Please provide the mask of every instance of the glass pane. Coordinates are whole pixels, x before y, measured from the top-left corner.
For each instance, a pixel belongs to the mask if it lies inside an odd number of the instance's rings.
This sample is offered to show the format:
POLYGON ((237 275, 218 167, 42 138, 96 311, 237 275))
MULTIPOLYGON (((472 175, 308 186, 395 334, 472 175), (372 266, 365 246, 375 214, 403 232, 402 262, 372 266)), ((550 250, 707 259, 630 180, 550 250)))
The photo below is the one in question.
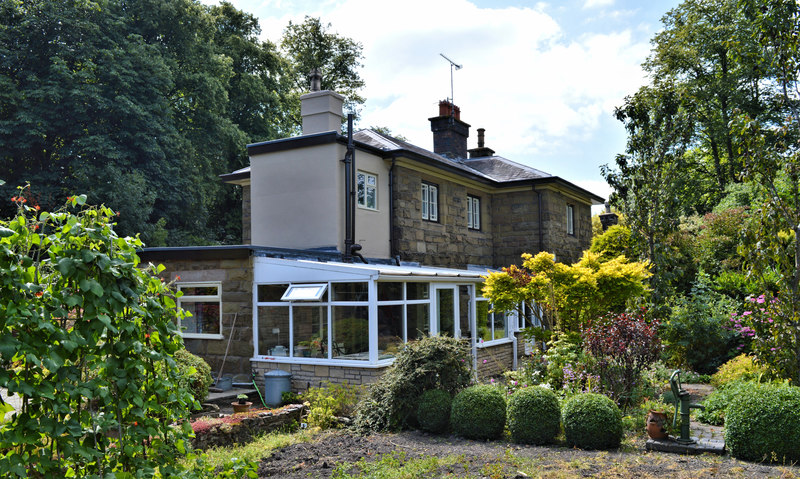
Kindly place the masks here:
POLYGON ((289 319, 290 313, 288 305, 286 306, 263 306, 258 308, 258 352, 261 355, 272 356, 289 356, 289 319))
POLYGON ((327 358, 328 343, 327 324, 327 306, 296 306, 292 308, 294 333, 293 337, 294 343, 294 357, 327 358))
POLYGON ((365 178, 363 173, 358 173, 357 178, 357 197, 358 197, 357 201, 359 205, 365 205, 365 178))
POLYGON ((377 284, 378 290, 378 301, 397 301, 402 300, 403 287, 404 283, 398 282, 381 282, 377 284))
POLYGON ((429 299, 429 283, 407 283, 407 300, 424 300, 429 299))
POLYGON ((428 212, 429 208, 428 199, 428 186, 424 184, 421 187, 421 192, 422 206, 421 210, 423 219, 428 219, 428 212))
POLYGON ((190 317, 186 317, 181 320, 182 331, 185 333, 204 334, 220 334, 220 305, 218 301, 213 302, 181 302, 181 307, 193 315, 190 317))
POLYGON ((415 304, 413 305, 407 305, 407 340, 409 341, 422 338, 429 334, 429 304, 415 304))
POLYGON ((366 207, 374 209, 376 208, 376 189, 371 187, 367 189, 366 207))
POLYGON ((489 310, 489 301, 476 301, 476 315, 477 337, 478 340, 482 339, 489 342, 492 338, 492 332, 490 322, 491 318, 488 312, 489 310))
POLYGON ((470 299, 470 287, 461 285, 463 286, 459 286, 459 316, 460 338, 471 338, 470 319, 469 311, 471 303, 470 299))
POLYGON ((332 358, 337 359, 369 360, 368 306, 341 306, 333 308, 332 341, 332 358))
POLYGON ((217 286, 181 286, 180 289, 183 293, 183 296, 215 296, 218 294, 218 290, 217 286))
POLYGON ((307 285, 292 285, 286 290, 281 299, 284 301, 320 301, 327 290, 327 284, 311 284, 307 285))
POLYGON ((259 302, 280 302, 282 296, 288 287, 288 284, 279 284, 277 285, 258 285, 257 289, 258 299, 259 302))
POLYGON ((333 292, 332 301, 368 301, 368 283, 364 282, 358 282, 356 283, 333 283, 332 287, 333 292))
POLYGON ((376 184, 376 177, 372 175, 368 175, 367 178, 367 184, 371 186, 375 186, 376 184))
POLYGON ((454 338, 455 317, 454 302, 454 291, 451 289, 437 289, 437 312, 438 330, 440 335, 447 335, 454 338))
POLYGON ((498 311, 493 314, 494 339, 499 339, 507 337, 507 323, 508 319, 504 313, 498 311))
POLYGON ((378 339, 379 359, 384 359, 394 357, 403 347, 403 305, 395 305, 391 306, 378 306, 378 339))

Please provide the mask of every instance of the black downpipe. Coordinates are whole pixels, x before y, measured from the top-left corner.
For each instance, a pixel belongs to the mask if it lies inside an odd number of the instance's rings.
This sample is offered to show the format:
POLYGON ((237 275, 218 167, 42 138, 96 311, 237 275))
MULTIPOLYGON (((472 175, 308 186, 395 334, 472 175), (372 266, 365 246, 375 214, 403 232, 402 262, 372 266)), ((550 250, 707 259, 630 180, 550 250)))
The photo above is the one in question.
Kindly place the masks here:
POLYGON ((345 167, 345 233, 343 257, 343 262, 352 262, 355 233, 355 193, 354 189, 355 185, 354 152, 353 133, 353 114, 349 112, 348 117, 347 149, 344 161, 345 167))

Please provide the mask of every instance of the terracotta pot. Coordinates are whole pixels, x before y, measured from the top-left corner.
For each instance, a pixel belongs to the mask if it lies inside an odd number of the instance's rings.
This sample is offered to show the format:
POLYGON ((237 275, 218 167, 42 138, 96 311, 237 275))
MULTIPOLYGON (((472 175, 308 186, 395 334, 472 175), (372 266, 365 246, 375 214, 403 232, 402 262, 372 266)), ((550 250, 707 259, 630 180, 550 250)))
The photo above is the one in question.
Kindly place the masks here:
POLYGON ((660 411, 650 410, 647 419, 646 429, 650 438, 655 439, 664 439, 668 437, 667 431, 664 427, 667 420, 666 414, 660 411))
POLYGON ((232 408, 233 406, 234 413, 239 413, 248 412, 252 403, 253 402, 249 402, 241 403, 237 401, 232 403, 232 408))

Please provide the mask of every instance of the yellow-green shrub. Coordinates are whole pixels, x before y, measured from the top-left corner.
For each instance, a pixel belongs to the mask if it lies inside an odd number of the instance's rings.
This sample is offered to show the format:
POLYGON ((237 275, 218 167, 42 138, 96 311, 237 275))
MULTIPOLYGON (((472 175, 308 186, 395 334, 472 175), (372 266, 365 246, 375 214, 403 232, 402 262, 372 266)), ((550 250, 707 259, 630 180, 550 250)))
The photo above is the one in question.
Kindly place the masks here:
POLYGON ((755 363, 752 357, 745 354, 741 354, 722 365, 715 374, 712 375, 711 384, 716 387, 720 387, 730 382, 738 380, 758 380, 763 375, 768 373, 768 370, 764 367, 755 363))

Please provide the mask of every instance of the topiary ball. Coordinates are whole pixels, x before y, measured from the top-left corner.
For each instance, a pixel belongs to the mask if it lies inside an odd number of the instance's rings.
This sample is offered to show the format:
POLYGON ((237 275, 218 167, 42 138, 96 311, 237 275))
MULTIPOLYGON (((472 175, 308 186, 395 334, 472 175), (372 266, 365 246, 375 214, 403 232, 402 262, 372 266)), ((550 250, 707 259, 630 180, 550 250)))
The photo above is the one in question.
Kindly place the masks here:
POLYGON ((604 395, 592 393, 584 393, 572 397, 564 405, 562 413, 567 445, 571 447, 575 446, 584 449, 607 449, 619 447, 622 438, 623 430, 621 412, 615 403, 604 395))
POLYGON ((520 389, 510 397, 507 408, 507 420, 512 439, 516 443, 540 445, 552 443, 560 431, 561 414, 557 397, 552 390, 538 386, 520 389))
POLYGON ((504 430, 506 419, 506 405, 503 393, 496 387, 488 385, 475 385, 463 390, 457 394, 453 400, 450 417, 451 426, 456 434, 465 438, 478 439, 491 439, 498 438, 504 430))
POLYGON ((733 399, 727 410, 725 420, 725 443, 732 456, 747 461, 788 463, 800 461, 800 387, 780 385, 754 385, 751 389, 733 399))
POLYGON ((445 432, 449 425, 450 414, 452 403, 452 398, 448 392, 440 389, 435 389, 426 391, 421 395, 417 411, 417 419, 420 429, 437 434, 445 432))

